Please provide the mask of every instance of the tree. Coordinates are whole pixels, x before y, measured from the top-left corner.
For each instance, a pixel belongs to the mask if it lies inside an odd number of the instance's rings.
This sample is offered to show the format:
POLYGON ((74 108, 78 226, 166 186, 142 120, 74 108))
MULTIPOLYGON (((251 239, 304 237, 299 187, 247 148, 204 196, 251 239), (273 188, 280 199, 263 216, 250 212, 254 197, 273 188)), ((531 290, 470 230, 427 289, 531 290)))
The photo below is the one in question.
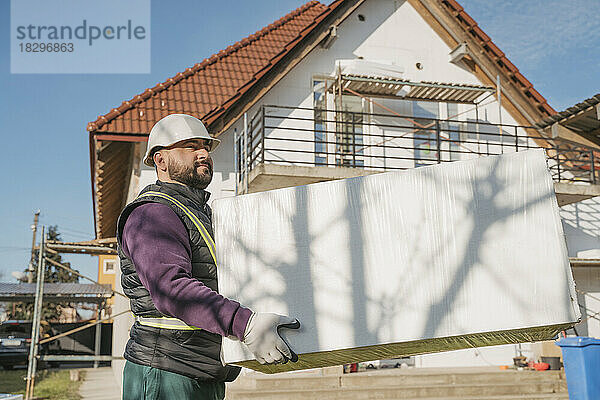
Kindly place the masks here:
MULTIPOLYGON (((57 282, 68 283, 75 283, 79 282, 78 276, 69 271, 55 266, 47 262, 45 264, 45 277, 44 282, 59 283, 57 282)), ((48 241, 61 241, 60 234, 58 231, 58 226, 54 225, 55 226, 49 226, 47 238, 48 241)), ((57 253, 51 253, 47 252, 46 257, 64 265, 70 268, 70 263, 62 261, 62 256, 57 253)), ((37 259, 34 266, 37 269, 37 259)), ((36 281, 37 277, 35 277, 34 282, 36 281)))
MULTIPOLYGON (((78 276, 71 272, 56 266, 46 261, 44 264, 45 275, 44 282, 53 283, 75 283, 79 282, 78 276)), ((20 302, 14 303, 14 307, 9 307, 8 314, 9 319, 31 320, 33 318, 34 302, 26 303, 20 302)), ((64 303, 44 303, 42 309, 42 320, 57 320, 61 315, 61 310, 71 305, 64 303)), ((46 241, 61 241, 60 234, 58 230, 58 225, 48 227, 46 241)), ((45 257, 66 266, 70 268, 70 263, 62 260, 62 256, 58 253, 45 252, 45 257)), ((37 274, 39 257, 34 257, 33 262, 33 267, 36 271, 34 274, 34 283, 37 283, 37 274)))

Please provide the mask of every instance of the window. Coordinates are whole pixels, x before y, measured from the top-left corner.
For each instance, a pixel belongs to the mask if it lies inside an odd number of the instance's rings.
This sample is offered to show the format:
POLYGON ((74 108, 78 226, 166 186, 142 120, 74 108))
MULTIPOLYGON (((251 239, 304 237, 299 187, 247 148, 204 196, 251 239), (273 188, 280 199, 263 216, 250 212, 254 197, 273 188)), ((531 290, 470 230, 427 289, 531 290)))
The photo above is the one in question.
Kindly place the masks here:
POLYGON ((315 140, 314 144, 315 160, 315 165, 327 165, 327 125, 326 121, 327 117, 326 86, 326 81, 316 80, 313 82, 314 130, 315 140))
POLYGON ((106 274, 115 274, 116 266, 117 261, 113 259, 105 259, 103 262, 103 273, 106 274))
POLYGON ((414 149, 415 167, 419 167, 427 165, 431 165, 437 163, 437 144, 436 121, 439 115, 439 103, 435 102, 427 102, 413 101, 413 115, 415 119, 416 129, 414 135, 414 149))
POLYGON ((363 129, 364 116, 362 99, 356 96, 342 95, 340 112, 337 113, 336 146, 336 165, 352 167, 364 167, 364 156, 363 129))
POLYGON ((457 121, 459 112, 457 103, 447 103, 447 132, 442 136, 447 139, 448 144, 445 146, 448 150, 448 157, 443 157, 443 160, 455 161, 460 159, 460 140, 461 123, 457 121))

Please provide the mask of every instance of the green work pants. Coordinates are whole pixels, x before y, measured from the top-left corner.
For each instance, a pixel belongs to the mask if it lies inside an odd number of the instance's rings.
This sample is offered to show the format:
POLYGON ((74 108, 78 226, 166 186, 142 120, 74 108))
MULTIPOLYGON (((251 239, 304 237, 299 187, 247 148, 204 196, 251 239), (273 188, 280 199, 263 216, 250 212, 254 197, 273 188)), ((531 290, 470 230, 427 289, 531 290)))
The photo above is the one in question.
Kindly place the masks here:
POLYGON ((191 378, 178 374, 151 367, 144 366, 127 361, 123 373, 123 400, 223 400, 225 395, 225 384, 222 382, 213 382, 201 383, 191 378))

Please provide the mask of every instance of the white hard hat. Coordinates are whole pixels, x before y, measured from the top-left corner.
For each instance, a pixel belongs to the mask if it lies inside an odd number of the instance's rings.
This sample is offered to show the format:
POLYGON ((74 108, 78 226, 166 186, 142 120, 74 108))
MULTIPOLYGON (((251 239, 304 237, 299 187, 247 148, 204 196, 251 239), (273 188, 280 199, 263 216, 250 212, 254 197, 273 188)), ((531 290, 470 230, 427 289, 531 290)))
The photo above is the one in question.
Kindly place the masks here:
POLYGON ((158 148, 167 147, 182 141, 192 139, 207 139, 211 142, 211 147, 209 151, 213 152, 221 141, 211 137, 203 123, 198 119, 192 116, 185 114, 170 114, 157 122, 150 131, 146 155, 143 163, 153 168, 154 164, 152 157, 154 152, 158 148))

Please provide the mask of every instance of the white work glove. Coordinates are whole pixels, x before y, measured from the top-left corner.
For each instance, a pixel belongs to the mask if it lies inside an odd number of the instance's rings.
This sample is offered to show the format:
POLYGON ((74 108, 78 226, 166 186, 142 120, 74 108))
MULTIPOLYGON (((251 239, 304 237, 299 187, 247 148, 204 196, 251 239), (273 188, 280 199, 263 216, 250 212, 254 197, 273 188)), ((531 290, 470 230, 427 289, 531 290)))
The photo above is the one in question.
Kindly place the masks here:
POLYGON ((272 313, 253 313, 248 322, 246 327, 243 341, 254 355, 260 364, 273 364, 285 363, 289 360, 296 362, 299 358, 290 348, 287 343, 283 340, 279 333, 279 328, 299 329, 300 323, 297 319, 272 313))

